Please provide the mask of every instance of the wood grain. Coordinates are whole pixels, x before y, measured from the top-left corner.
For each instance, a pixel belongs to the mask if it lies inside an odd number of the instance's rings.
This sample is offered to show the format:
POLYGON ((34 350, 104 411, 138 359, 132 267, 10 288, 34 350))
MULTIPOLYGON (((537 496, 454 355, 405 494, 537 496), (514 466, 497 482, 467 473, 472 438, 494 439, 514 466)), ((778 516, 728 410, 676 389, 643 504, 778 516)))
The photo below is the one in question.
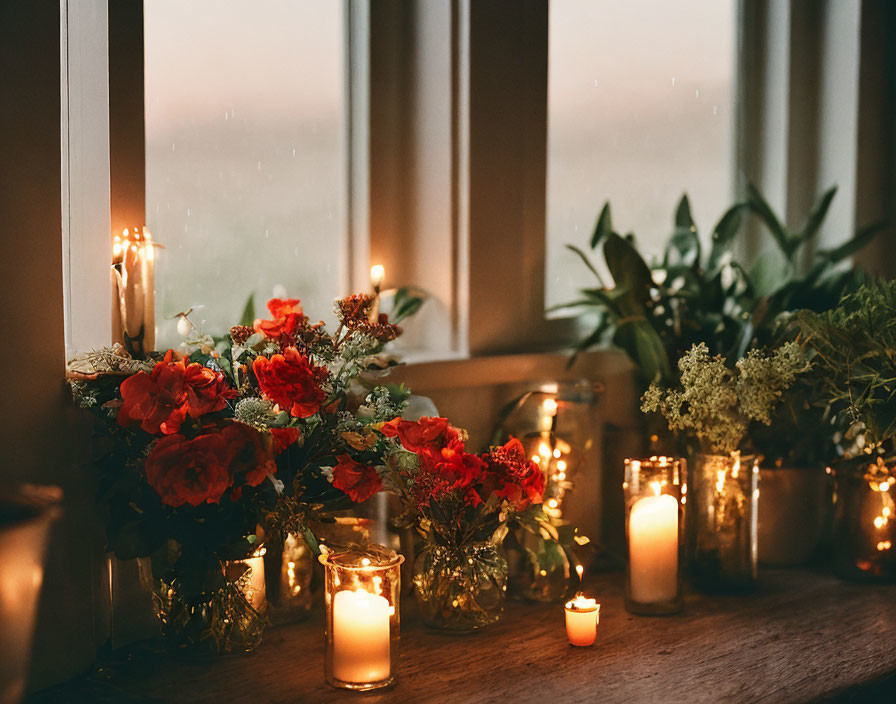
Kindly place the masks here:
POLYGON ((865 586, 845 583, 825 574, 799 571, 773 571, 762 575, 760 592, 747 596, 688 596, 682 615, 648 618, 629 615, 622 606, 622 575, 600 575, 589 581, 587 591, 598 595, 602 608, 597 644, 589 648, 573 648, 566 643, 562 605, 509 603, 503 621, 488 630, 461 637, 432 632, 415 621, 412 604, 404 605, 401 660, 398 683, 390 690, 365 694, 336 691, 323 682, 321 613, 315 613, 308 622, 269 631, 262 646, 252 655, 211 660, 191 660, 164 654, 119 654, 91 674, 31 697, 30 704, 82 701, 107 702, 196 702, 269 703, 362 701, 366 704, 401 702, 551 703, 570 702, 799 702, 840 698, 864 701, 894 692, 889 681, 896 669, 896 586, 865 586))

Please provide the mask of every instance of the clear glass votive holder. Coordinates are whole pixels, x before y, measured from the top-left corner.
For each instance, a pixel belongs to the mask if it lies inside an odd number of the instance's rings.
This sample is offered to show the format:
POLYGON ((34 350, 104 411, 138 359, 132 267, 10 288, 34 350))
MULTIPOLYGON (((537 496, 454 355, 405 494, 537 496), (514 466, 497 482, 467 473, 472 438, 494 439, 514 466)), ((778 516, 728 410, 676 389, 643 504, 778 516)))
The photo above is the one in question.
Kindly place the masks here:
POLYGON ((398 663, 400 626, 400 566, 404 560, 403 556, 379 545, 362 548, 354 548, 322 555, 319 559, 325 567, 326 635, 325 668, 326 682, 337 688, 365 691, 389 686, 394 682, 398 663))
POLYGON ((686 486, 682 463, 677 457, 653 456, 648 458, 625 460, 624 484, 627 555, 625 606, 630 613, 641 615, 665 615, 679 612, 683 607, 681 568, 684 539, 684 505, 686 501, 686 486))

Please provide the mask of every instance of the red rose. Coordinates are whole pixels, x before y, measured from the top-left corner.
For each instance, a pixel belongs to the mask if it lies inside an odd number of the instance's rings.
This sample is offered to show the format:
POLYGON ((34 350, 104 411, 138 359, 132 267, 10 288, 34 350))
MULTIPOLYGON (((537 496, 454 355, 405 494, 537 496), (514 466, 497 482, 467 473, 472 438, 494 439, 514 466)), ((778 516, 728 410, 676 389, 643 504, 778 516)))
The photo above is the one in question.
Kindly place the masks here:
POLYGON ((236 391, 228 388, 223 374, 194 363, 187 365, 184 359, 176 360, 174 351, 169 349, 162 361, 158 362, 150 373, 140 372, 124 380, 120 387, 122 402, 117 418, 120 425, 127 426, 139 422, 143 430, 152 434, 174 434, 178 432, 188 413, 193 418, 224 409, 227 399, 235 397, 236 391))
POLYGON ((281 452, 301 438, 303 432, 298 428, 271 428, 270 432, 276 449, 281 452))
POLYGON ((408 450, 414 452, 421 450, 440 450, 452 443, 463 443, 463 437, 462 432, 450 425, 447 419, 438 417, 434 418, 424 417, 416 421, 407 421, 400 418, 396 418, 382 426, 381 432, 388 437, 398 437, 402 445, 408 450))
POLYGON ((231 483, 231 476, 228 470, 232 453, 221 433, 210 433, 190 440, 179 434, 165 436, 155 444, 145 463, 145 470, 147 481, 160 497, 163 504, 177 507, 187 503, 195 507, 204 502, 217 503, 231 483))
POLYGON ((362 465, 354 460, 348 455, 344 454, 337 457, 338 464, 333 467, 333 486, 345 492, 353 502, 361 502, 367 499, 382 489, 382 481, 374 467, 362 465))
POLYGON ((281 299, 275 298, 268 301, 267 306, 273 318, 272 320, 255 320, 254 327, 256 331, 273 340, 294 339, 295 333, 305 325, 307 318, 299 305, 300 299, 281 299))
POLYGON ((231 454, 230 472, 233 477, 243 477, 244 483, 250 486, 259 486, 268 476, 276 473, 277 469, 271 449, 264 441, 263 434, 248 425, 235 421, 230 423, 220 432, 231 454))
POLYGON ((531 503, 541 503, 545 486, 544 474, 535 462, 528 457, 522 444, 517 438, 511 438, 504 446, 495 448, 482 456, 487 466, 482 488, 486 494, 494 493, 507 501, 518 511, 523 510, 531 503))
POLYGON ((313 366, 308 358, 302 355, 293 347, 287 347, 283 354, 275 354, 270 359, 263 357, 256 358, 253 364, 253 370, 263 396, 287 410, 295 417, 303 418, 313 415, 320 407, 325 397, 321 384, 327 376, 327 369, 313 366))

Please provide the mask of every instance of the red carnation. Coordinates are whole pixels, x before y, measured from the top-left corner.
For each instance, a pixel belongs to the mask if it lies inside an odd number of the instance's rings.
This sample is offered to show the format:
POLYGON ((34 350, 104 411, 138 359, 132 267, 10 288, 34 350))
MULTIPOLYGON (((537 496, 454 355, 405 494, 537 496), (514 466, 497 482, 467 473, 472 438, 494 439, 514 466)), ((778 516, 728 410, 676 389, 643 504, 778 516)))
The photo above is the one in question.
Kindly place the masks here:
POLYGON ((400 418, 396 418, 382 426, 381 432, 388 437, 398 437, 402 445, 409 451, 431 450, 437 452, 453 443, 461 443, 460 447, 462 448, 463 436, 460 430, 451 426, 446 418, 436 417, 423 417, 416 421, 407 421, 400 418))
POLYGON ((483 487, 488 494, 492 491, 500 497, 505 499, 518 511, 525 509, 530 503, 541 503, 545 486, 544 474, 535 462, 528 457, 522 444, 517 438, 511 438, 504 446, 495 448, 482 456, 487 466, 483 487))
POLYGON ((203 366, 196 362, 185 367, 185 378, 187 394, 186 398, 189 415, 194 418, 198 418, 203 415, 222 410, 226 407, 226 401, 234 398, 238 395, 236 390, 229 387, 223 373, 203 366))
POLYGON ((382 489, 382 481, 374 467, 362 465, 346 454, 337 457, 338 464, 333 467, 333 486, 345 492, 353 502, 361 502, 367 499, 382 489))
POLYGON ((300 439, 302 435, 301 429, 297 428, 271 428, 270 431, 276 449, 281 452, 300 439))
POLYGON ((253 370, 261 391, 266 398, 286 409, 295 417, 303 418, 313 415, 320 407, 326 395, 320 386, 326 377, 326 368, 316 367, 293 347, 287 347, 283 354, 275 354, 270 359, 263 357, 256 358, 253 364, 253 370))
POLYGON ((204 502, 217 503, 232 482, 228 468, 231 457, 231 451, 222 433, 210 433, 190 440, 179 434, 166 436, 156 443, 145 462, 145 472, 148 483, 160 496, 162 503, 176 507, 187 503, 195 507, 204 502))
POLYGON ((267 476, 275 474, 277 470, 270 447, 265 443, 262 434, 250 426, 239 422, 230 422, 221 432, 232 458, 229 467, 232 477, 242 476, 245 483, 250 486, 257 486, 263 482, 267 476))
POLYGON ((295 334, 307 323, 307 318, 299 305, 300 299, 283 299, 275 298, 268 301, 267 306, 272 316, 273 320, 255 320, 254 327, 256 331, 273 340, 295 340, 295 334))
POLYGON ((120 387, 122 402, 117 418, 120 425, 127 426, 139 422, 143 430, 152 434, 176 434, 188 414, 193 418, 224 409, 227 400, 235 396, 236 392, 228 387, 223 374, 194 363, 187 365, 184 359, 176 360, 174 351, 169 349, 164 358, 154 366, 150 373, 140 372, 124 380, 120 387))

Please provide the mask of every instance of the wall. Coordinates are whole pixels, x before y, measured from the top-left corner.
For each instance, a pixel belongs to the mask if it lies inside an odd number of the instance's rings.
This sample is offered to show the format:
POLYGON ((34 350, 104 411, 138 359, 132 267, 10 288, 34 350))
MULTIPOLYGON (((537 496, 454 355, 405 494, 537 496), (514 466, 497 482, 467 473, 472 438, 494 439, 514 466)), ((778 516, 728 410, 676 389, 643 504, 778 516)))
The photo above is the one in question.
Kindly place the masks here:
POLYGON ((5 339, 0 348, 0 366, 4 371, 0 411, 1 483, 29 482, 58 484, 65 491, 64 513, 53 529, 39 612, 32 673, 32 688, 61 680, 88 666, 95 656, 94 594, 100 587, 101 542, 97 542, 92 504, 93 484, 77 470, 67 425, 66 392, 63 381, 65 357, 63 313, 60 180, 61 164, 60 95, 60 4, 51 0, 0 3, 0 149, 4 157, 0 161, 0 233, 3 255, 0 259, 0 321, 5 339))

